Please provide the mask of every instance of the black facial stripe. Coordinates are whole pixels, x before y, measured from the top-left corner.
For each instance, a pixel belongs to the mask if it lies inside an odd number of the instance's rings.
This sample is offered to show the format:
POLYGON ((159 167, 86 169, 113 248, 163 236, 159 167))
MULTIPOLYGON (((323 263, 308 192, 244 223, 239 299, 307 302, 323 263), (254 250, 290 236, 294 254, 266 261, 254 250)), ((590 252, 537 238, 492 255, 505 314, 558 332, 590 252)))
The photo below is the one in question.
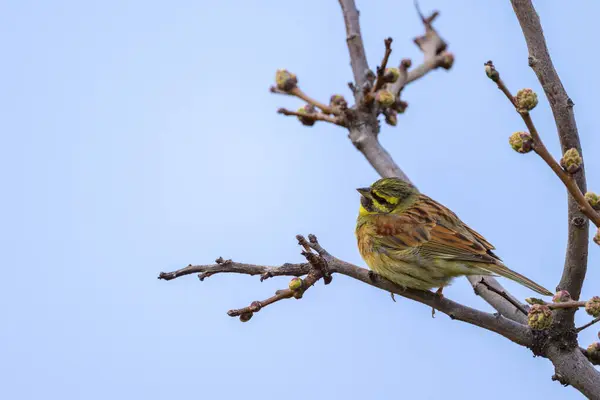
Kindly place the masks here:
POLYGON ((361 203, 364 208, 368 211, 373 211, 374 207, 373 206, 373 200, 369 198, 362 196, 361 197, 361 203))
POLYGON ((371 191, 371 196, 379 203, 383 205, 389 205, 390 203, 385 199, 379 196, 373 191, 371 191))

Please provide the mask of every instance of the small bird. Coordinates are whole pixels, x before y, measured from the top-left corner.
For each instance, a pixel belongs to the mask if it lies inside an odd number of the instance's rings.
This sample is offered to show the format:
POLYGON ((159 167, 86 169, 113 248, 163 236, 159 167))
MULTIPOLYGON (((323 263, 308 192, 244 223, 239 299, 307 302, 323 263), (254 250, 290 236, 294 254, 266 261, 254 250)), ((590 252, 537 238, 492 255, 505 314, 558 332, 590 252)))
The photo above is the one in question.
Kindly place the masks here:
POLYGON ((371 270, 402 287, 423 290, 438 288, 437 294, 441 295, 444 287, 449 285, 454 277, 470 275, 486 275, 506 277, 519 283, 540 294, 551 296, 551 292, 528 278, 506 267, 498 256, 492 252, 495 248, 483 237, 460 220, 457 215, 444 206, 418 191, 413 185, 398 178, 382 178, 369 187, 356 189, 361 195, 359 213, 355 232, 360 253, 371 270))

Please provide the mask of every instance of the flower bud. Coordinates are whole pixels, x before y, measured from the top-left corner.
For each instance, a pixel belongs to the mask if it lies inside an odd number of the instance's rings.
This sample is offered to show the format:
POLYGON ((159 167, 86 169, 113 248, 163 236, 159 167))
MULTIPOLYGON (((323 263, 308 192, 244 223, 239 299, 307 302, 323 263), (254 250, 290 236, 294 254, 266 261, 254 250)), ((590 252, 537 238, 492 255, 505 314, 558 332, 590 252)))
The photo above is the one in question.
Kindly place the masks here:
POLYGON ((386 68, 385 72, 384 73, 384 78, 385 82, 393 83, 397 81, 400 75, 400 72, 398 68, 386 68))
POLYGON ((442 62, 441 60, 440 66, 445 69, 448 70, 452 68, 454 61, 454 57, 453 53, 449 52, 445 52, 443 55, 442 62))
POLYGON ((553 316, 552 312, 548 306, 539 304, 535 304, 531 306, 528 315, 528 324, 532 329, 537 330, 544 330, 549 328, 552 324, 553 316))
POLYGON ((278 89, 285 91, 289 91, 296 87, 298 81, 296 75, 284 69, 279 69, 276 73, 276 84, 278 89))
POLYGON ((334 108, 338 108, 343 109, 341 110, 347 109, 348 104, 344 97, 340 95, 335 94, 331 96, 330 101, 330 107, 334 108))
POLYGON ((538 98, 536 93, 531 89, 528 88, 519 90, 514 98, 516 107, 519 112, 526 112, 532 110, 538 103, 538 98))
MULTIPOLYGON (((316 114, 316 110, 314 106, 310 104, 306 104, 305 106, 301 107, 296 111, 300 114, 306 115, 315 114, 316 114)), ((298 117, 299 120, 303 125, 308 126, 312 126, 316 123, 315 119, 307 117, 299 116, 298 117)))
POLYGON ((582 159, 577 149, 575 148, 571 148, 565 152, 563 156, 560 161, 561 166, 569 173, 573 174, 579 171, 581 167, 582 163, 582 159))
POLYGON ((389 107, 393 105, 395 101, 395 97, 393 93, 387 90, 382 89, 378 91, 377 92, 375 98, 376 101, 384 107, 389 107))
POLYGON ((253 312, 257 312, 261 310, 262 306, 261 302, 257 301, 253 301, 249 307, 249 310, 253 312))
POLYGON ((384 114, 386 123, 392 126, 396 126, 397 124, 397 111, 393 109, 389 108, 388 110, 387 108, 384 114))
POLYGON ((600 362, 600 343, 598 342, 594 342, 587 347, 587 356, 590 361, 596 362, 600 362))
POLYGON ((593 240, 596 244, 600 246, 600 228, 598 228, 597 232, 593 239, 593 240))
POLYGON ((242 313, 239 317, 240 321, 243 322, 247 322, 253 317, 253 313, 251 312, 245 312, 247 313, 242 313))
POLYGON ((538 298, 526 298, 525 300, 528 304, 532 305, 537 304, 544 305, 547 303, 543 300, 538 298))
POLYGON ((600 316, 600 298, 599 296, 595 296, 586 302, 585 306, 585 310, 587 313, 595 318, 599 316, 600 316))
POLYGON ((596 210, 600 210, 600 196, 599 196, 595 193, 591 192, 587 192, 586 194, 585 192, 585 198, 592 207, 596 210))
POLYGON ((295 292, 294 290, 293 297, 297 299, 301 299, 303 296, 304 291, 302 290, 296 290, 295 292))
POLYGON ((498 71, 496 71, 496 70, 492 62, 493 61, 489 61, 483 65, 485 65, 485 70, 487 77, 491 79, 492 81, 496 82, 500 79, 500 75, 498 71))
POLYGON ((408 107, 408 103, 405 101, 398 99, 397 99, 392 107, 399 113, 401 114, 405 112, 406 108, 408 107))
POLYGON ((288 285, 290 290, 295 291, 297 291, 301 289, 303 285, 303 281, 302 279, 298 277, 293 277, 295 278, 292 278, 288 285))
POLYGON ((572 300, 572 299, 569 292, 565 290, 560 290, 553 296, 552 301, 555 303, 562 303, 567 302, 572 300))
POLYGON ((525 132, 514 132, 509 138, 509 143, 514 150, 520 153, 524 154, 530 152, 533 148, 533 139, 529 133, 525 132))

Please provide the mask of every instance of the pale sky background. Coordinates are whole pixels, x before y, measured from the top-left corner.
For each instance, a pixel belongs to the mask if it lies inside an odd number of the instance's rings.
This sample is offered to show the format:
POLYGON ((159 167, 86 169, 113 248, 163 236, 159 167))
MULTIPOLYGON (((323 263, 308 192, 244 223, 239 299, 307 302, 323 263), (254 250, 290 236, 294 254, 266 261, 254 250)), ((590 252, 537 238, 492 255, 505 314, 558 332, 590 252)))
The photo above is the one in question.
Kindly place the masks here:
MULTIPOLYGON (((392 303, 389 294, 339 275, 326 287, 319 283, 300 301, 288 301, 266 308, 245 325, 225 312, 267 297, 287 284, 287 277, 260 283, 257 277, 217 275, 200 284, 195 275, 165 283, 156 274, 192 263, 210 263, 219 256, 245 262, 275 264, 303 261, 293 235, 314 233, 333 255, 362 266, 353 231, 359 203, 355 188, 370 184, 378 176, 349 142, 343 129, 319 123, 311 129, 275 112, 280 105, 295 109, 300 101, 268 93, 278 67, 297 72, 302 89, 325 102, 333 92, 351 97, 346 84, 351 78, 342 15, 335 0, 277 1, 7 0, 0 2, 0 78, 1 180, 5 189, 1 199, 3 284, 0 293, 0 397, 6 399, 282 399, 512 398, 579 399, 580 394, 551 381, 552 364, 498 336, 438 314, 433 320, 427 307, 401 298, 392 303)), ((557 178, 535 154, 522 156, 509 149, 507 136, 525 126, 484 73, 483 63, 492 58, 511 89, 541 88, 527 64, 526 46, 509 1, 421 1, 423 10, 441 9, 436 26, 457 57, 452 71, 436 71, 405 89, 404 98, 411 104, 395 128, 384 126, 380 140, 421 190, 448 206, 491 241, 509 266, 552 289, 560 279, 566 235, 566 195, 557 178)), ((575 7, 568 2, 536 2, 555 64, 575 105, 590 187, 600 191, 597 96, 600 86, 594 37, 600 3, 588 0, 575 7)), ((422 56, 411 39, 423 31, 410 0, 359 2, 363 34, 371 68, 380 61, 385 36, 394 37, 392 63, 409 56, 417 64, 422 56)), ((533 117, 549 149, 559 158, 558 142, 547 100, 542 95, 533 117)), ((444 292, 449 298, 489 310, 462 278, 444 292)), ((592 244, 585 297, 600 293, 600 249, 592 244)), ((520 299, 534 294, 509 281, 501 280, 520 299)), ((586 347, 596 336, 597 328, 581 334, 586 347)), ((579 311, 579 324, 590 320, 579 311)))

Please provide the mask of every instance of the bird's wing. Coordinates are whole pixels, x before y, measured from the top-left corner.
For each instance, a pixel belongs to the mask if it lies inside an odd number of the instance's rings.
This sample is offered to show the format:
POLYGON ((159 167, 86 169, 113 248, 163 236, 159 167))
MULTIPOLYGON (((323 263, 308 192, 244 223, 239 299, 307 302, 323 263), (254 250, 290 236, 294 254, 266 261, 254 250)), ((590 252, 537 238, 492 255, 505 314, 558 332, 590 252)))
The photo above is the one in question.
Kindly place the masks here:
POLYGON ((431 240, 423 244, 421 249, 424 254, 430 253, 432 256, 459 261, 471 261, 496 264, 502 261, 491 251, 494 247, 478 233, 465 224, 450 210, 427 196, 421 195, 421 201, 417 202, 414 207, 419 207, 429 215, 437 223, 431 232, 431 240))
POLYGON ((373 223, 374 234, 378 237, 377 243, 384 251, 391 252, 412 250, 427 258, 477 262, 497 264, 500 260, 489 250, 492 246, 460 221, 457 216, 445 207, 426 196, 423 197, 413 205, 399 214, 382 214, 374 216, 373 223))

